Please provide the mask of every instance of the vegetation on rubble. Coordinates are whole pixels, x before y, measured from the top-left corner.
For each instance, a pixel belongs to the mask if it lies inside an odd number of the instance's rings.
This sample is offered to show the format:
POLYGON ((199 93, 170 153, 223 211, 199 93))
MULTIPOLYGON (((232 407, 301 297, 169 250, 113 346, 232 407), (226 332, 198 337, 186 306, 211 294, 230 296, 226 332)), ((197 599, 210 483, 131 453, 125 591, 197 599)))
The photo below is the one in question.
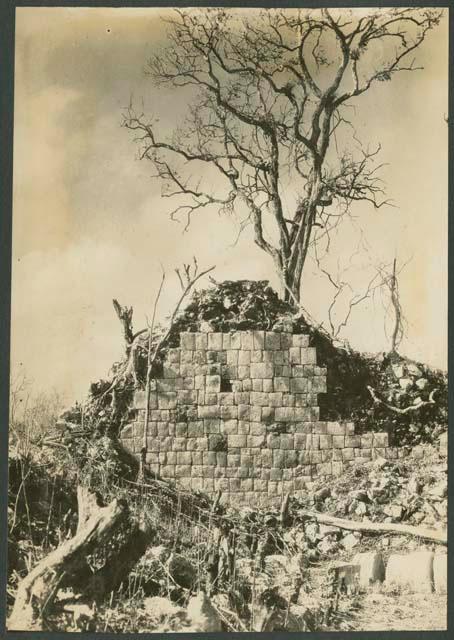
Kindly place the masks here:
MULTIPOLYGON (((240 330, 289 330, 295 333, 310 333, 311 345, 317 348, 318 365, 327 367, 327 383, 328 393, 320 395, 321 420, 344 420, 354 422, 359 431, 388 431, 392 444, 414 444, 434 442, 447 427, 447 377, 445 373, 408 359, 398 354, 374 354, 360 353, 349 347, 336 345, 328 334, 307 319, 303 310, 297 312, 289 303, 282 301, 266 281, 238 281, 225 281, 195 292, 186 307, 175 320, 168 338, 156 360, 154 374, 158 376, 168 348, 179 346, 179 332, 207 330, 225 332, 240 330), (434 402, 405 413, 392 412, 384 405, 374 401, 368 388, 373 388, 378 396, 401 410, 420 401, 424 402, 434 392, 434 402), (405 389, 401 385, 400 378, 410 381, 405 389), (425 386, 421 389, 417 384, 422 378, 425 386), (406 376, 407 367, 414 372, 406 376)), ((96 431, 117 433, 126 420, 134 388, 134 380, 129 376, 116 389, 115 396, 105 391, 109 388, 108 380, 92 384, 88 408, 92 415, 91 422, 96 431)), ((139 383, 144 385, 148 350, 147 336, 145 332, 138 348, 136 369, 139 383)), ((153 334, 152 349, 156 346, 165 331, 165 327, 157 325, 153 334)), ((120 365, 113 366, 113 374, 120 365)))
MULTIPOLYGON (((149 533, 148 548, 123 581, 105 596, 99 589, 98 574, 103 576, 110 557, 124 546, 127 529, 123 525, 106 547, 89 556, 90 575, 62 591, 46 622, 49 629, 65 629, 69 631, 129 632, 152 631, 194 631, 186 615, 192 592, 206 588, 221 625, 218 630, 236 631, 253 630, 355 630, 355 620, 360 619, 369 593, 340 593, 335 603, 329 584, 328 570, 334 559, 348 561, 355 552, 381 549, 384 557, 417 544, 402 536, 356 534, 316 523, 303 517, 307 509, 353 519, 365 514, 372 523, 386 521, 428 524, 434 528, 446 526, 446 467, 438 452, 430 447, 421 463, 405 460, 394 462, 380 460, 355 467, 330 483, 329 490, 323 482, 316 483, 304 499, 291 500, 285 523, 278 510, 220 508, 205 496, 175 489, 170 483, 149 479, 145 485, 119 479, 101 488, 105 503, 114 498, 127 501, 131 520, 144 523, 149 533), (273 627, 263 626, 272 612, 273 627)), ((46 541, 35 535, 35 524, 43 517, 42 509, 50 504, 43 499, 29 501, 29 516, 33 526, 33 543, 25 547, 23 539, 16 542, 16 566, 10 568, 9 601, 11 605, 17 583, 37 561, 75 533, 74 494, 67 483, 63 491, 55 492, 52 513, 47 514, 51 529, 61 532, 46 541), (72 517, 60 519, 69 500, 72 517)), ((33 472, 43 482, 49 481, 38 466, 33 472)), ((11 534, 27 537, 27 530, 17 530, 11 534)), ((20 505, 20 517, 26 518, 26 510, 20 505)))
MULTIPOLYGON (((446 375, 396 355, 373 356, 334 346, 330 337, 277 297, 267 282, 225 282, 197 292, 175 322, 155 366, 157 375, 168 348, 178 345, 180 331, 288 330, 311 335, 311 345, 317 348, 318 364, 328 366, 328 393, 321 401, 322 419, 351 420, 363 430, 388 430, 396 443, 423 444, 433 452, 420 463, 400 461, 357 466, 332 483, 331 489, 315 484, 304 500, 290 502, 290 519, 284 525, 277 510, 225 509, 200 493, 177 491, 171 484, 147 475, 137 484, 138 462, 121 448, 116 437, 129 416, 135 386, 133 376, 125 377, 113 391, 110 379, 92 383, 86 404, 74 406, 34 435, 30 426, 16 423, 10 456, 8 605, 12 606, 18 584, 42 558, 74 536, 78 526, 76 486, 82 486, 96 494, 99 504, 108 505, 114 499, 126 501, 128 518, 123 527, 113 533, 108 545, 90 554, 88 566, 65 594, 62 590, 46 623, 49 629, 108 631, 200 631, 188 617, 192 594, 200 588, 207 589, 221 629, 229 631, 262 630, 307 630, 352 629, 362 595, 343 594, 334 607, 325 569, 334 556, 348 559, 352 548, 366 550, 381 540, 386 550, 396 536, 356 534, 320 525, 297 515, 306 509, 337 517, 438 527, 446 524, 446 482, 443 460, 431 445, 446 427, 446 375), (145 526, 148 549, 106 597, 99 588, 99 577, 108 575, 109 560, 127 547, 130 531, 145 526), (420 395, 425 399, 432 394, 435 402, 406 413, 391 412, 387 405, 407 407, 420 395), (372 387, 384 403, 375 403, 367 386, 372 387), (162 615, 153 614, 157 605, 164 607, 162 615)), ((148 346, 145 332, 138 351, 137 368, 139 385, 144 385, 148 346)), ((151 346, 158 344, 167 329, 156 326, 151 346)), ((118 362, 112 369, 112 377, 123 365, 118 362)))

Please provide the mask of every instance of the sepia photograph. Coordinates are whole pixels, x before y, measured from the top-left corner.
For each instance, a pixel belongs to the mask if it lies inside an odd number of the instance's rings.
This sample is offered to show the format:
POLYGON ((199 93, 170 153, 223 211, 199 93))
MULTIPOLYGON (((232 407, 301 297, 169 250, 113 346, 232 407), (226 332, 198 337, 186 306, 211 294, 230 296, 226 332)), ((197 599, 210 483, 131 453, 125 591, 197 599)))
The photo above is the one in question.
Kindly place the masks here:
POLYGON ((448 257, 449 7, 180 7, 118 7, 36 6, 16 7, 14 34, 14 113, 7 517, 6 629, 13 632, 151 633, 279 632, 447 631, 448 590, 448 257))

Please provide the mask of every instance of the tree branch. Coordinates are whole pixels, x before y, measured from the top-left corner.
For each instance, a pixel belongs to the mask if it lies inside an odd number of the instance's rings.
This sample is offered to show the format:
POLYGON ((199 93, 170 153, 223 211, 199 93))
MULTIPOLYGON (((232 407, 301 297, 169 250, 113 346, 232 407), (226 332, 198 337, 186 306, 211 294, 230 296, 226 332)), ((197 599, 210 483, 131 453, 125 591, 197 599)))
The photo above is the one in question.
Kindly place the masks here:
POLYGON ((403 415, 407 414, 411 412, 417 411, 423 407, 436 404, 434 397, 436 390, 434 390, 430 393, 428 401, 419 400, 421 401, 416 404, 410 405, 404 408, 400 408, 387 403, 378 396, 376 392, 372 387, 368 385, 367 388, 375 404, 379 404, 382 405, 392 412, 403 415))

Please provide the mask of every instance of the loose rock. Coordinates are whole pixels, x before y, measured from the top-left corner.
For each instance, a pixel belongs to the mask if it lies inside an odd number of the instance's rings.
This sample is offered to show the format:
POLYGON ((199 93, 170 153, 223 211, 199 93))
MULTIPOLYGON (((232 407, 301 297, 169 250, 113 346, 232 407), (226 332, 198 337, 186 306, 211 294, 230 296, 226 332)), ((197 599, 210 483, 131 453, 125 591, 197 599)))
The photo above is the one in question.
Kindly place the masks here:
POLYGON ((399 381, 400 387, 405 391, 407 391, 411 389, 413 385, 413 380, 410 378, 401 378, 399 381))

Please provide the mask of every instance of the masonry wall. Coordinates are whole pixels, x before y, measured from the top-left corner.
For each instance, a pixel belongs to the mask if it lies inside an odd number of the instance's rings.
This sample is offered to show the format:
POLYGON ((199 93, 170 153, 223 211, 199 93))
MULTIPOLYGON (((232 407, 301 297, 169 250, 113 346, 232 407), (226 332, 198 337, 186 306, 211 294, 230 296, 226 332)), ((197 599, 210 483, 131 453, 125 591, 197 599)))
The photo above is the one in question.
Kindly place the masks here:
MULTIPOLYGON (((316 348, 309 346, 309 336, 281 332, 245 331, 230 333, 180 333, 180 348, 170 349, 160 378, 153 381, 150 397, 146 461, 150 470, 189 489, 213 493, 220 490, 231 503, 267 504, 280 498, 283 493, 299 493, 316 477, 340 474, 353 461, 367 461, 376 456, 395 458, 405 453, 388 446, 388 436, 384 433, 356 435, 353 423, 325 422, 319 419, 318 394, 326 392, 326 369, 317 365, 316 348)), ((122 430, 120 437, 125 447, 135 454, 139 454, 143 444, 146 401, 144 390, 135 394, 133 409, 136 419, 122 430)))

